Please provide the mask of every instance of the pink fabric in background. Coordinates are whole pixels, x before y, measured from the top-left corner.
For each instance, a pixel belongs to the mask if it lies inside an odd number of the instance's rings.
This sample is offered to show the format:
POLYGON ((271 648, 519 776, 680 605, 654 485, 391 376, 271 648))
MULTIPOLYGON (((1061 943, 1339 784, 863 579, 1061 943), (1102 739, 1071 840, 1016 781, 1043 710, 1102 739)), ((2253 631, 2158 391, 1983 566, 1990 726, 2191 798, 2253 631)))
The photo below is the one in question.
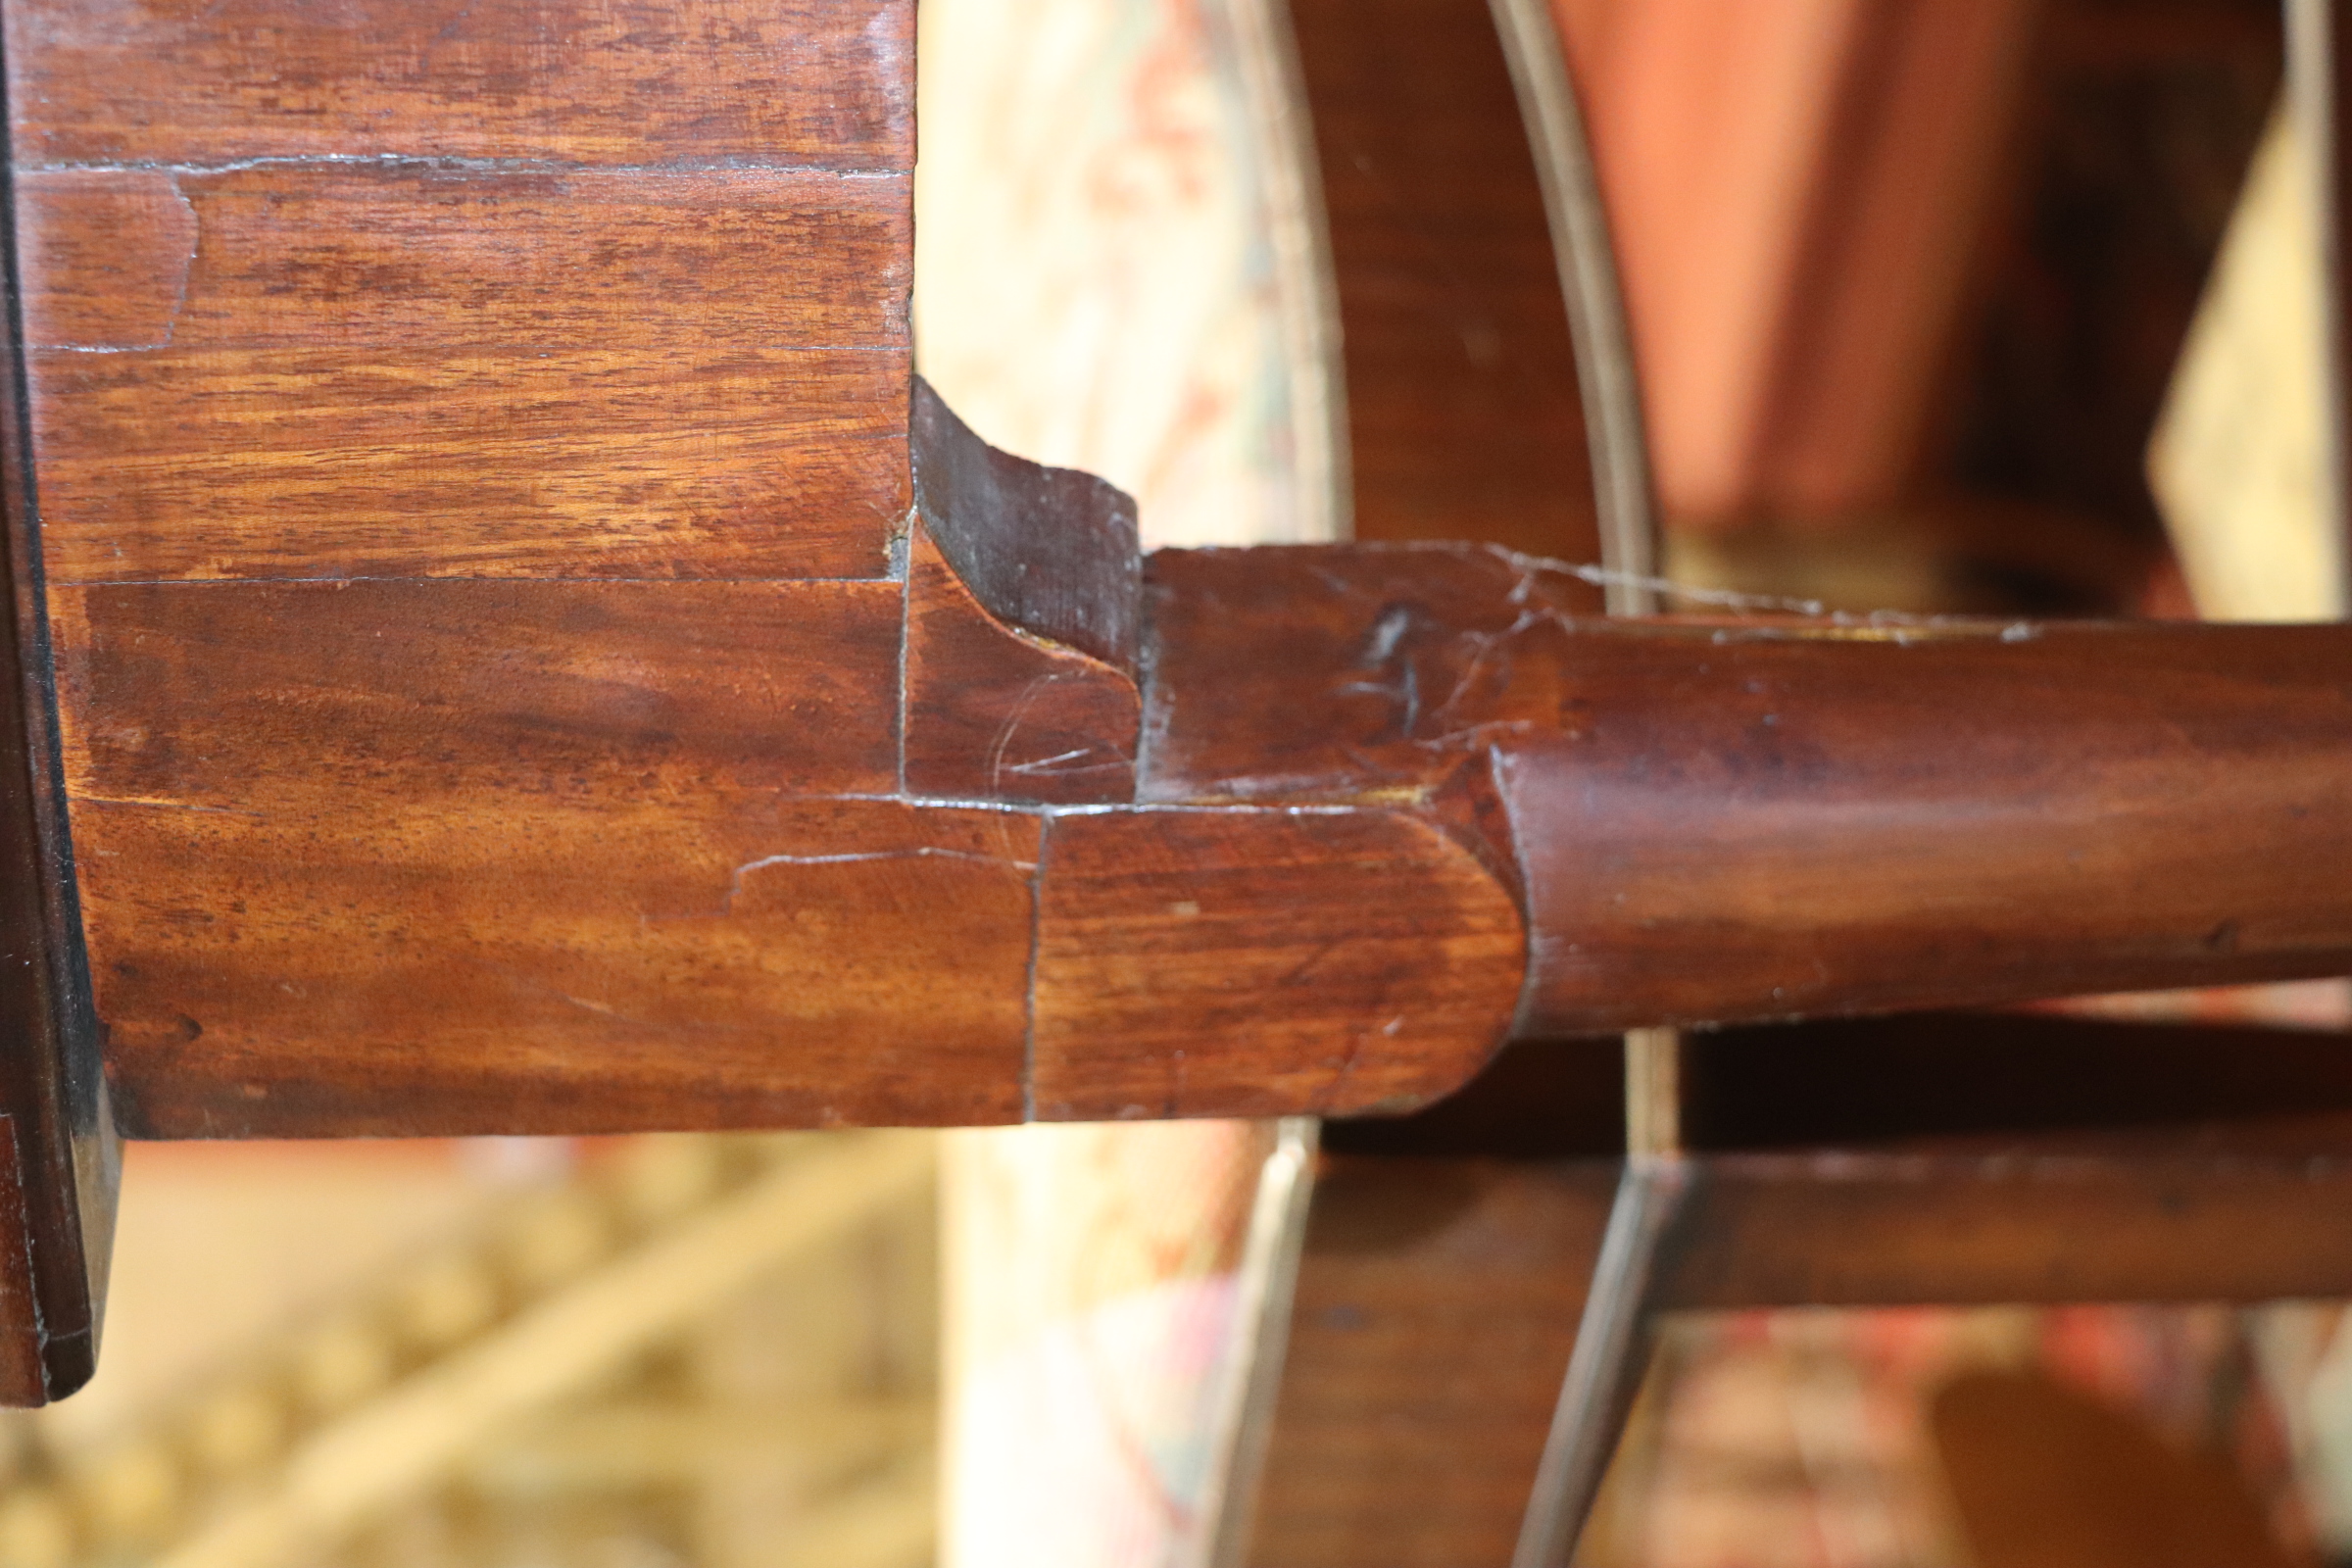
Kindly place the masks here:
POLYGON ((1258 1171, 1272 1141, 1264 1124, 1222 1121, 1035 1126, 949 1134, 945 1170, 949 1356, 942 1560, 951 1568, 1192 1568, 1205 1557, 1209 1501, 1225 1456, 1216 1450, 1217 1418, 1237 1374, 1232 1303, 1258 1171))

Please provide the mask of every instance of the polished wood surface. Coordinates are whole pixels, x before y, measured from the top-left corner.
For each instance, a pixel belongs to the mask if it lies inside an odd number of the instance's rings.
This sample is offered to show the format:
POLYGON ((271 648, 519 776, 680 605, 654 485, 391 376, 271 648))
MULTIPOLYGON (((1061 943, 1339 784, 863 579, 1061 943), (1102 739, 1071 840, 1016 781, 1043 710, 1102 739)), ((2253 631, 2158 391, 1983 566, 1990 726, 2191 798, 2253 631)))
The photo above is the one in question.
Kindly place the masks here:
POLYGON ((1445 1093, 1479 1069, 1507 1029, 1518 1000, 1525 937, 1516 906, 1476 858, 1436 823, 1408 813, 1163 809, 1056 817, 1050 829, 1039 905, 1035 1068, 1041 1118, 1085 1120, 1200 1115, 1350 1114, 1416 1105, 1445 1093))
POLYGON ((533 800, 633 802, 725 785, 816 794, 887 793, 895 788, 901 589, 891 582, 612 583, 358 580, 332 583, 163 583, 55 588, 61 699, 70 716, 69 779, 82 844, 105 858, 113 820, 142 810, 236 810, 294 834, 311 818, 345 814, 396 780, 401 804, 472 805, 486 814, 533 800), (203 731, 191 734, 187 705, 204 693, 203 731))
POLYGON ((97 0, 44 0, 9 8, 6 44, 18 157, 41 164, 156 164, 378 155, 438 159, 530 159, 624 166, 763 163, 863 172, 908 168, 913 149, 912 9, 894 0, 700 0, 686 6, 593 0, 553 10, 529 0, 429 0, 322 10, 302 0, 152 0, 129 9, 97 0))
MULTIPOLYGON (((624 1081, 644 1071, 647 1024, 625 1014, 646 988, 683 987, 749 1020, 794 985, 856 1015, 858 984, 831 985, 856 910, 945 904, 904 946, 914 989, 879 973, 868 998, 955 994, 928 1046, 976 1064, 955 1105, 1014 1104, 1025 995, 1027 880, 992 858, 1037 824, 871 804, 780 806, 777 794, 894 792, 904 591, 892 564, 911 494, 906 455, 912 7, 892 0, 641 7, 195 5, 29 0, 6 8, 9 106, 35 487, 59 647, 65 761, 118 1087, 142 1131, 416 1131, 427 1126, 643 1124, 624 1081), (796 871, 841 910, 832 925, 760 907, 796 871), (692 915, 742 914, 735 937, 698 941, 692 915), (1012 1063, 987 1087, 990 1042, 1012 1063)), ((747 1101, 796 1122, 856 1114, 826 1082, 770 1059, 747 1101)), ((682 1062, 712 1046, 692 1004, 665 1015, 682 1062)), ((686 1071, 716 1109, 728 1025, 711 1057, 686 1071)), ((870 1084, 921 1085, 918 1069, 879 1061, 870 1084)))
MULTIPOLYGON (((11 0, 8 61, 29 466, 14 525, 24 788, 6 797, 21 906, 56 989, 10 1002, 54 1035, 73 1019, 72 899, 81 898, 108 1069, 129 1132, 173 1137, 467 1133, 1410 1110, 1471 1080, 1507 1035, 1856 1011, 2352 969, 2352 634, 2330 629, 2103 629, 1960 624, 1605 623, 1604 574, 1460 544, 1137 555, 1132 506, 1104 485, 986 450, 908 375, 910 4, 616 6, 359 7, 335 29, 284 0, 148 8, 127 27, 97 0, 11 0), (44 605, 57 629, 58 756, 79 878, 44 810, 44 605)), ((1489 9, 1470 0, 1300 1, 1294 18, 1328 213, 1362 533, 1496 537, 1577 563, 1603 554, 1553 220, 1489 9)), ((2029 1149, 1709 1149, 1656 1277, 1659 1300, 1700 1304, 1936 1294, 2336 1288, 2333 1165, 2245 1152, 2165 1168, 2124 1163, 2101 1138, 2029 1149)), ((72 1230, 70 1053, 5 1082, 21 1172, 29 1269, 0 1275, 9 1396, 62 1390, 90 1315, 72 1230)), ((1506 1170, 1477 1194, 1458 1267, 1512 1302, 1527 1366, 1564 1348, 1617 1163, 1585 1148, 1540 1181, 1506 1170)), ((1419 1387, 1330 1398, 1319 1418, 1336 1444, 1399 1412, 1440 1435, 1497 1317, 1392 1271, 1457 1267, 1438 1233, 1348 1241, 1342 1193, 1315 1254, 1368 1260, 1346 1290, 1310 1269, 1300 1300, 1334 1332, 1294 1365, 1345 1379, 1347 1312, 1387 1293, 1444 1345, 1419 1387)), ((1399 1480, 1367 1524, 1313 1492, 1278 1443, 1266 1517, 1309 1496, 1313 1549, 1354 1552, 1434 1494, 1399 1480)), ((1525 1491, 1553 1385, 1517 1369, 1491 1475, 1525 1491)), ((1436 1480, 1432 1449, 1394 1464, 1363 1449, 1365 1475, 1436 1480)))
POLYGON ((896 584, 175 583, 58 590, 70 769, 111 1060, 134 1126, 153 1131, 473 1130, 502 1116, 543 1130, 757 1121, 1325 1112, 1417 1103, 1468 1078, 1510 1026, 1544 1033, 2011 1000, 2095 988, 2328 973, 2352 964, 2352 739, 2341 629, 1617 623, 1569 614, 1586 582, 1497 551, 1391 547, 1161 554, 1149 564, 1138 806, 1121 809, 1131 711, 1119 667, 989 613, 929 548, 926 515, 906 598, 896 584), (902 629, 911 658, 1015 661, 1006 680, 907 682, 906 760, 962 796, 898 788, 895 704, 902 629), (816 910, 774 930, 735 918, 724 878, 757 863, 762 886, 816 910), (723 1112, 706 1040, 723 990, 754 1093, 723 1112), (924 1002, 938 1058, 919 1082, 901 1068, 899 995, 924 1002), (939 985, 936 900, 957 900, 956 965, 1003 982, 939 985), (979 816, 955 802, 1034 798, 1062 781, 1085 805, 979 816), (501 1109, 460 1107, 455 1084, 478 1072, 506 1085, 501 1109), (1036 696, 1056 689, 1109 700, 1073 720, 1036 696), (954 891, 974 875, 1004 892, 994 904, 954 891), (207 727, 190 731, 189 691, 207 690, 207 727), (609 830, 609 864, 571 863, 609 830), (1057 777, 1073 752, 1113 765, 1057 777))
POLYGON ((399 802, 321 813, 299 826, 234 809, 122 808, 86 875, 100 1007, 109 1024, 109 1066, 127 1130, 148 1137, 349 1136, 1006 1120, 1022 1105, 1036 816, 873 800, 779 800, 774 791, 714 788, 637 804, 538 798, 487 812, 478 802, 399 802))
POLYGON ((1492 853, 1432 809, 1049 809, 981 803, 1125 799, 1138 717, 1132 510, 1105 485, 1008 460, 943 426, 912 531, 907 582, 171 581, 56 588, 69 765, 108 1057, 127 1127, 141 1136, 247 1137, 995 1120, 1400 1107, 1442 1094, 1476 1071, 1506 1030, 1522 985, 1523 920, 1492 853), (1017 559, 985 604, 948 560, 981 561, 1004 515, 1035 521, 1057 490, 1070 524, 1105 529, 1093 572, 1126 580, 1127 611, 1053 577, 1084 557, 1017 559))
POLYGON ((906 444, 912 8, 886 0, 821 0, 763 10, 716 0, 680 8, 361 5, 327 17, 299 3, 115 7, 90 0, 23 0, 7 10, 12 145, 43 536, 52 581, 82 583, 204 577, 881 578, 907 500, 906 444))
MULTIPOLYGON (((228 50, 276 69, 329 43, 289 17, 185 11, 136 137, 87 91, 17 98, 32 397, 65 740, 100 1006, 132 1124, 148 1132, 577 1130, 703 1123, 1393 1109, 1442 1094, 1476 1071, 1507 1029, 1556 1031, 2006 1000, 2096 987, 2324 972, 2352 954, 2340 633, 1892 626, 1604 625, 1600 575, 1464 545, 1165 554, 1140 566, 1130 505, 1102 483, 991 453, 905 373, 906 140, 882 132, 813 164, 774 140, 790 117, 647 118, 635 152, 584 107, 576 146, 530 142, 534 92, 594 105, 652 67, 595 9, 526 69, 466 161, 420 161, 402 139, 460 111, 394 68, 409 20, 375 18, 385 53, 331 69, 335 90, 246 102, 251 73, 194 74, 228 50), (751 401, 740 426, 699 400, 716 375, 751 401), (735 474, 766 500, 680 499, 735 474), (611 392, 644 416, 564 401, 611 392), (718 996, 734 1036, 711 1056, 718 996)), ((1349 32, 1309 5, 1294 19, 1326 175, 1361 456, 1439 466, 1359 473, 1358 497, 1415 528, 1526 522, 1574 555, 1595 540, 1582 426, 1542 424, 1576 400, 1560 268, 1509 65, 1485 8, 1396 0, 1349 32), (1466 108, 1426 145, 1330 93, 1415 39, 1466 108), (1481 180, 1439 177, 1475 141, 1481 180)), ((879 62, 839 81, 844 126, 903 121, 902 15, 825 10, 794 33, 808 60, 879 62)), ((793 72, 713 0, 677 19, 729 104, 793 72)), ((16 80, 73 72, 100 30, 74 0, 18 0, 16 80)))
POLYGON ((328 163, 180 172, 76 170, 20 172, 36 439, 50 571, 61 583, 194 577, 836 577, 883 575, 888 531, 906 507, 905 409, 908 222, 905 179, 768 170, 647 172, 328 163))
POLYGON ((906 597, 905 774, 909 790, 945 798, 1072 804, 1132 799, 1141 697, 1132 672, 1019 630, 991 614, 940 553, 928 526, 917 523, 910 536, 906 597))
POLYGON ((1124 693, 1117 667, 990 614, 925 553, 905 602, 895 584, 160 584, 59 590, 70 765, 110 1058, 133 1127, 154 1132, 559 1129, 803 1121, 1324 1112, 1408 1106, 1466 1080, 1509 1028, 1553 1032, 2031 998, 2091 988, 2334 972, 2352 963, 2352 746, 2341 629, 1620 624, 1566 613, 1586 583, 1495 551, 1369 547, 1161 555, 1150 564, 1139 807, 1120 809, 1130 709, 1028 730, 1038 688, 1124 693), (894 710, 903 614, 913 651, 951 624, 1027 665, 1003 682, 907 684, 906 758, 976 801, 1044 791, 1004 767, 1015 740, 1112 759, 1102 777, 1075 775, 1105 807, 984 813, 898 781, 894 710), (184 695, 201 688, 210 724, 192 734, 184 695), (504 1086, 467 1108, 462 1083, 504 1086))
POLYGON ((2251 632, 2218 627, 2194 631, 2053 630, 2018 643, 1987 634, 1918 641, 1760 632, 1672 642, 1637 635, 1588 639, 1575 662, 1581 707, 1556 734, 1506 750, 1498 774, 1529 875, 1534 978, 1525 1020, 1539 1032, 1886 1009, 2180 985, 2337 974, 2352 966, 2352 913, 2338 893, 2352 872, 2352 632, 2330 627, 2251 632))
POLYGON ((752 1120, 869 1118, 933 1080, 876 1057, 863 1091, 791 1065, 857 1049, 858 984, 832 972, 862 952, 858 911, 909 926, 867 997, 955 999, 914 1049, 967 1064, 936 1081, 942 1114, 1017 1108, 1036 821, 831 798, 897 791, 907 448, 911 8, 903 4, 487 7, 149 6, 31 0, 7 8, 10 109, 35 483, 59 650, 65 759, 118 1090, 145 1132, 330 1131, 702 1120, 636 1098, 653 1029, 711 1109, 748 1086, 752 1120), (836 1046, 778 1054, 757 1022, 774 1007, 836 1046), (636 1016, 649 989, 705 997, 636 1016), (724 1063, 748 1050, 757 1081, 726 1087, 724 1063))
POLYGON ((1603 622, 1568 612, 1587 584, 1544 564, 1470 546, 1160 554, 1149 565, 1154 630, 1146 798, 1361 800, 1430 790, 1467 761, 1490 760, 1528 892, 1531 983, 1522 1029, 1550 1033, 2018 1000, 2097 990, 2336 973, 2352 965, 2351 632, 2338 628, 1603 622))

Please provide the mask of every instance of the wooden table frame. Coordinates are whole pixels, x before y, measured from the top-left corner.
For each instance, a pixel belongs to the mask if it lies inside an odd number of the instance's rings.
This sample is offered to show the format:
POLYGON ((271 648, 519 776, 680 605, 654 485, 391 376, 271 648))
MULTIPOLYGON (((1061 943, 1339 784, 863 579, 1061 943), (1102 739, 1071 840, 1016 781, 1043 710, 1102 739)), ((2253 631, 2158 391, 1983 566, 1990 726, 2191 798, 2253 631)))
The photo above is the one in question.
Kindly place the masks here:
MULTIPOLYGON (((1686 1028, 2352 971, 2352 630, 1657 617, 1633 376, 1568 83, 1540 5, 1431 0, 1298 0, 1268 40, 1313 129, 1289 181, 1329 269, 1333 386, 1357 544, 1140 555, 1132 504, 1102 482, 992 452, 908 372, 909 5, 799 0, 776 13, 783 85, 720 75, 632 112, 664 64, 630 34, 497 69, 557 74, 500 94, 385 65, 430 55, 403 11, 358 41, 305 30, 297 0, 276 0, 286 73, 335 89, 297 117, 219 29, 122 42, 50 25, 74 0, 12 0, 8 411, 10 786, 0 791, 10 985, 0 1260, 0 1395, 30 1404, 78 1387, 96 1347, 117 1136, 326 1136, 1407 1111, 1470 1082, 1507 1038, 1626 1037, 1618 1144, 1557 1177, 1583 1322, 1517 1563, 1562 1560, 1629 1396, 1644 1313, 1676 1304, 2332 1289, 2309 1145, 2280 1157, 2105 1154, 2021 1205, 2017 1162, 2072 1157, 2031 1140, 1997 1155, 1724 1151, 1690 1136, 1720 1063, 1686 1028), (1979 1230, 1975 1248, 1876 1252, 1847 1242, 1900 1234, 1926 1192, 1979 1230), (2126 1238, 2101 1271, 2050 1262, 2066 1224, 2126 1238), (2248 1228, 2266 1244, 2201 1273, 2172 1250, 2248 1228), (150 49, 131 104, 107 49, 150 49), (511 443, 480 406, 539 410, 511 443)), ((1276 1404, 1266 1496, 1287 1463, 1276 1404)))

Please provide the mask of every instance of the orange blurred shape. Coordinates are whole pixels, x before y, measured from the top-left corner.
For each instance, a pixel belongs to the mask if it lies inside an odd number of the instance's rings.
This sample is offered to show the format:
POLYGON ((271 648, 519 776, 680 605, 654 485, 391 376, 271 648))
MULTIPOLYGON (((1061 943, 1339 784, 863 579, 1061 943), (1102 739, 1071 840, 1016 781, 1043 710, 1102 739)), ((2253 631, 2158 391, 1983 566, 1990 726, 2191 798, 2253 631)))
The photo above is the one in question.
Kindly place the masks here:
POLYGON ((1662 499, 1671 525, 1720 527, 1756 514, 1817 517, 1892 504, 1912 479, 2019 100, 2035 0, 1553 0, 1591 118, 1595 159, 1619 248, 1662 499))

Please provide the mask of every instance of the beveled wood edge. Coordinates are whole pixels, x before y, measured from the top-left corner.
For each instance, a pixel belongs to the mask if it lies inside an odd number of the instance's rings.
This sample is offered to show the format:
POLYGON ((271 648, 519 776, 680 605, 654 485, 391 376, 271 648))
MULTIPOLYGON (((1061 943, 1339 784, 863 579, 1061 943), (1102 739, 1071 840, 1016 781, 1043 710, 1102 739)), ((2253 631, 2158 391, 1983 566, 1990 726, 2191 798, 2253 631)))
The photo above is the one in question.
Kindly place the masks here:
POLYGON ((38 1386, 17 1379, 0 1395, 11 1404, 37 1404, 74 1393, 93 1374, 102 1321, 120 1173, 120 1142, 108 1104, 84 950, 61 760, 54 663, 46 612, 24 351, 24 300, 15 218, 15 179, 0 117, 0 254, 5 256, 7 360, 0 368, 0 525, 6 528, 6 636, 0 636, 0 938, 23 964, 0 989, 0 1026, 24 1048, 0 1065, 0 1097, 10 1121, 11 1168, 0 1174, 0 1202, 14 1202, 24 1225, 28 1299, 9 1301, 0 1336, 29 1350, 38 1386))
POLYGON ((991 611, 950 559, 927 518, 918 514, 908 525, 900 680, 899 747, 901 783, 909 799, 968 799, 1035 806, 1130 803, 1134 800, 1143 723, 1142 692, 1135 671, 1025 630, 991 611), (943 679, 933 664, 950 666, 943 679))
POLYGON ((988 613, 1023 635, 1065 646, 1135 679, 1143 641, 1142 564, 1135 501, 1113 485, 1090 473, 1034 464, 986 443, 919 374, 910 383, 909 451, 915 511, 957 578, 988 613))

